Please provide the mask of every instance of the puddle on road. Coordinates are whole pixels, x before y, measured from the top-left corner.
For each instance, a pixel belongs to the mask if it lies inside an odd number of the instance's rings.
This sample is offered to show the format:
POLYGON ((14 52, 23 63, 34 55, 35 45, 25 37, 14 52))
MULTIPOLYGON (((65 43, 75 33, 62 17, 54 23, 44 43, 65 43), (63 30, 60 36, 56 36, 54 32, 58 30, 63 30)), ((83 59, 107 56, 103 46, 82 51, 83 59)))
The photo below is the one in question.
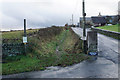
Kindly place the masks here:
POLYGON ((61 69, 61 67, 57 66, 50 66, 52 67, 47 67, 46 70, 56 71, 61 69))

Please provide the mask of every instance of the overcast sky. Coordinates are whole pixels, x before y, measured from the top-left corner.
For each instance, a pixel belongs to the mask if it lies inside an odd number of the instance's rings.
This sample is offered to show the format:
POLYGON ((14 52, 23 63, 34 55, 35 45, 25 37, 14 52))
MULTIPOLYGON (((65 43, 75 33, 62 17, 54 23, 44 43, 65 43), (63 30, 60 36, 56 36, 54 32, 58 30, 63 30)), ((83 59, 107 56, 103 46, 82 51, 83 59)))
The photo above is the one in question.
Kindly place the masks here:
MULTIPOLYGON (((74 23, 77 23, 79 21, 79 17, 82 16, 82 0, 0 0, 0 26, 2 27, 1 30, 10 30, 19 29, 23 29, 23 19, 26 18, 27 20, 27 28, 35 28, 50 27, 52 25, 64 25, 65 23, 69 23, 70 25, 70 20, 73 13, 74 17, 74 23)), ((118 1, 120 0, 85 0, 86 2, 86 10, 87 16, 97 16, 100 11, 102 15, 116 15, 118 10, 118 1)))

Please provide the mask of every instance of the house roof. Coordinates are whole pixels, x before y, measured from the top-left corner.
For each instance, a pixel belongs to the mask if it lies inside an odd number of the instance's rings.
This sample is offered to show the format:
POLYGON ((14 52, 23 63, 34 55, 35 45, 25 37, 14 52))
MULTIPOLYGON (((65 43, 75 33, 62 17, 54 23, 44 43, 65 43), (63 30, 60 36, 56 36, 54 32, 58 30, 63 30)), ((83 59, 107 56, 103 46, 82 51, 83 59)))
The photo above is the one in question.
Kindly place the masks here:
MULTIPOLYGON (((86 19, 85 17, 86 21, 90 21, 91 19, 91 17, 86 17, 86 19)), ((83 19, 83 17, 80 17, 81 22, 83 19)))
POLYGON ((104 24, 106 23, 105 17, 91 17, 93 23, 97 24, 101 24, 99 23, 104 24))

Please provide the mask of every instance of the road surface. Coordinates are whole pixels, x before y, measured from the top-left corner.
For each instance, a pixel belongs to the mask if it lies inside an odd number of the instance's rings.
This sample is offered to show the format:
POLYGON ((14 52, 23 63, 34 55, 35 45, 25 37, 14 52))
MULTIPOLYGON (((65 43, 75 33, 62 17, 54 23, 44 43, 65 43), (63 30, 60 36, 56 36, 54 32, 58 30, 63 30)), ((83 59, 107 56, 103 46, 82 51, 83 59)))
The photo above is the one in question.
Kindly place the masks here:
MULTIPOLYGON (((48 67, 45 71, 41 71, 29 72, 17 74, 11 75, 3 76, 3 78, 118 78, 118 53, 119 55, 118 50, 118 42, 120 42, 120 41, 117 40, 100 34, 98 34, 98 44, 99 56, 98 54, 97 60, 91 59, 92 60, 87 60, 75 65, 63 68, 64 67, 48 67)), ((80 28, 72 28, 75 33, 79 35, 83 34, 82 33, 82 29, 80 28)))

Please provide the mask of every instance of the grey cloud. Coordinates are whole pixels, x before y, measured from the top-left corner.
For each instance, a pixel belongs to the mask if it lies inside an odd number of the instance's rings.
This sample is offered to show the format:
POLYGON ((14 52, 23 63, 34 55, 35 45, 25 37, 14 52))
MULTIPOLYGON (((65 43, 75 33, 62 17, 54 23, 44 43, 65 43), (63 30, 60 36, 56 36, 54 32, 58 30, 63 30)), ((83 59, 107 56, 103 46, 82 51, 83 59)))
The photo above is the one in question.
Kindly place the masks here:
MULTIPOLYGON (((73 12, 74 16, 74 22, 77 23, 79 18, 82 14, 82 8, 81 1, 77 0, 34 0, 31 2, 6 2, 2 3, 2 7, 0 7, 1 8, 0 13, 2 13, 3 17, 2 22, 3 29, 22 29, 23 27, 23 19, 26 18, 27 20, 27 26, 28 28, 45 27, 53 25, 51 24, 60 25, 64 25, 66 23, 70 23, 70 19, 73 12), (75 1, 80 2, 76 4, 78 5, 77 7, 79 8, 74 8, 76 5, 75 1)), ((114 7, 113 2, 112 0, 110 2, 106 2, 110 0, 103 1, 105 0, 97 1, 99 0, 89 0, 91 1, 85 0, 86 2, 86 11, 88 16, 97 15, 99 11, 100 12, 103 12, 105 15, 105 13, 109 15, 109 14, 113 14, 116 8, 114 7), (109 10, 108 11, 108 12, 105 11, 109 10), (106 4, 103 4, 104 3, 106 4)), ((115 5, 117 2, 117 0, 115 0, 115 5)), ((1 25, 1 21, 0 23, 1 25)))

